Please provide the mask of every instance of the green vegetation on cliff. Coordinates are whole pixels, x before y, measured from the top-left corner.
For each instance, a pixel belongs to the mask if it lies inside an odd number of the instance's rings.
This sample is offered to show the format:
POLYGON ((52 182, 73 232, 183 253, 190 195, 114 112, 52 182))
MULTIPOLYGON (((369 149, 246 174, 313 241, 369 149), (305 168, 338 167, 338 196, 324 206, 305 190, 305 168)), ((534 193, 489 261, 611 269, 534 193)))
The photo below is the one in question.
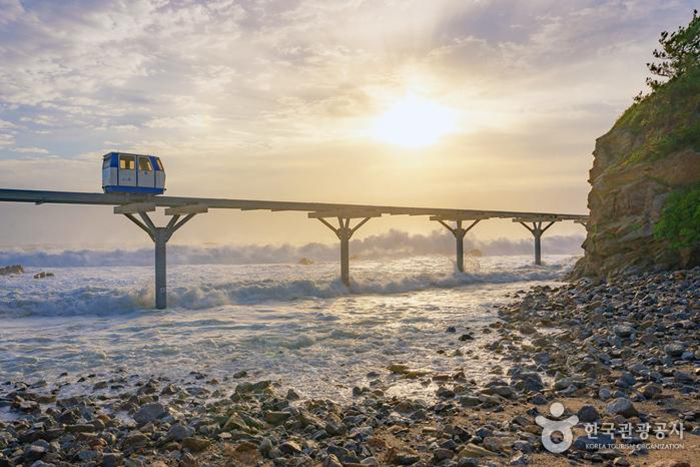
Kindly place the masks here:
POLYGON ((675 192, 670 195, 666 203, 660 220, 654 227, 655 238, 668 240, 670 246, 673 250, 690 249, 697 248, 700 243, 700 183, 695 185, 675 192))
POLYGON ((674 33, 662 32, 660 40, 661 48, 652 54, 660 62, 647 64, 650 72, 658 78, 648 78, 647 83, 652 90, 651 94, 645 96, 640 93, 633 104, 616 123, 614 128, 627 130, 638 144, 634 144, 629 152, 619 159, 618 163, 625 164, 657 160, 684 148, 690 148, 700 154, 700 18, 694 10, 692 21, 685 27, 680 27, 674 33))
POLYGON ((659 159, 680 149, 690 147, 700 154, 700 65, 681 77, 666 84, 644 99, 630 107, 616 123, 615 128, 624 128, 636 137, 643 138, 643 143, 628 153, 621 163, 632 163, 659 159))

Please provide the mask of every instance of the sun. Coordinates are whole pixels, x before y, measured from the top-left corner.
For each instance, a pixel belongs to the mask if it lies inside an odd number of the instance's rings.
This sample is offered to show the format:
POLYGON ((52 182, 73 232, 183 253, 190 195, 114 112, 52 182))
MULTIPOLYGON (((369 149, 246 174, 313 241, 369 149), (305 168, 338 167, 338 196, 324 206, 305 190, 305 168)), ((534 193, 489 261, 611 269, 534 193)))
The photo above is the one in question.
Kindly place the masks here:
POLYGON ((396 103, 385 113, 376 119, 373 126, 372 136, 380 141, 410 148, 422 147, 433 144, 454 130, 456 125, 456 118, 455 111, 422 97, 413 94, 409 94, 396 103))

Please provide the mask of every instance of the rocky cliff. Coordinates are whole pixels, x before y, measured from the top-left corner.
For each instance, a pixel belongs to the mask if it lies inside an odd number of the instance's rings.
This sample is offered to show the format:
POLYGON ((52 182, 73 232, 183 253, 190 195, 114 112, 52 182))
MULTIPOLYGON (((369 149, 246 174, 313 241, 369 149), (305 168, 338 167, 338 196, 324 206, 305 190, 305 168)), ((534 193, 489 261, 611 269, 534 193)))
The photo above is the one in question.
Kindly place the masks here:
POLYGON ((593 153, 595 158, 589 179, 592 188, 588 198, 590 215, 584 247, 586 254, 574 270, 574 276, 591 275, 601 277, 608 277, 623 273, 654 269, 672 269, 700 264, 700 248, 672 249, 668 240, 654 236, 654 228, 660 219, 671 194, 700 183, 700 68, 679 79, 669 83, 627 110, 608 133, 598 139, 593 153))

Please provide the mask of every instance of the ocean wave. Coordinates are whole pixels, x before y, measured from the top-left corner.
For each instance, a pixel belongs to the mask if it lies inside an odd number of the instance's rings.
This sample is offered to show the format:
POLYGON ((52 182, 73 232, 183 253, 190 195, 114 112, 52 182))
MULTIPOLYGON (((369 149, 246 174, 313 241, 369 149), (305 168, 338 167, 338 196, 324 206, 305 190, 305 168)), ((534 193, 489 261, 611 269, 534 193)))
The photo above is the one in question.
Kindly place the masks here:
MULTIPOLYGON (((398 294, 435 289, 448 289, 477 284, 489 284, 557 280, 574 260, 570 259, 545 266, 537 267, 527 264, 495 264, 492 271, 468 273, 415 271, 407 273, 395 267, 396 273, 389 275, 381 271, 375 272, 370 268, 358 272, 348 289, 338 279, 318 278, 303 279, 285 278, 278 279, 266 278, 254 282, 249 279, 212 282, 194 278, 199 274, 192 274, 193 279, 186 285, 171 286, 168 291, 168 305, 174 309, 198 310, 233 305, 252 305, 270 302, 287 302, 310 299, 332 299, 350 295, 377 295, 398 294)), ((95 315, 100 316, 120 315, 150 310, 154 301, 154 291, 152 286, 144 287, 118 285, 120 271, 111 270, 105 286, 73 287, 63 284, 49 290, 35 286, 32 281, 15 281, 10 290, 0 295, 0 317, 11 318, 95 315), (113 289, 108 286, 111 281, 116 285, 113 289)))
MULTIPOLYGON (((316 261, 336 261, 338 256, 338 244, 309 243, 301 246, 287 245, 242 245, 204 246, 172 245, 168 247, 168 263, 172 265, 214 265, 295 263, 303 257, 316 261)), ((149 266, 153 265, 153 249, 150 247, 130 250, 36 250, 19 248, 0 250, 0 265, 20 264, 26 267, 47 268, 149 266)), ((455 238, 441 230, 425 235, 391 230, 385 233, 351 241, 351 250, 354 256, 365 258, 402 257, 442 254, 453 255, 455 238)), ((468 235, 464 241, 465 251, 478 250, 488 256, 529 254, 532 249, 532 238, 517 240, 501 238, 488 241, 480 241, 468 235)), ((582 254, 581 245, 584 239, 581 235, 558 236, 553 235, 542 238, 543 246, 548 254, 582 254)))

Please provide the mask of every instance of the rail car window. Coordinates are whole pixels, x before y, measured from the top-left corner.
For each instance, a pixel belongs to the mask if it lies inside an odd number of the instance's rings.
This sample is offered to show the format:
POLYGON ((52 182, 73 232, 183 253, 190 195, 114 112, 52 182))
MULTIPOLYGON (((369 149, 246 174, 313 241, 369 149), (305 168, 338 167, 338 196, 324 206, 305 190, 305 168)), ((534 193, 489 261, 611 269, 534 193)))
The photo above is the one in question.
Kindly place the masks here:
POLYGON ((164 170, 163 167, 162 163, 160 159, 156 159, 156 163, 159 170, 162 171, 164 170))
POLYGON ((103 169, 106 169, 110 167, 111 163, 111 155, 110 157, 104 158, 103 161, 103 169))
POLYGON ((141 157, 138 159, 139 163, 139 170, 146 171, 152 171, 153 169, 151 163, 149 159, 144 157, 141 157))
POLYGON ((134 170, 135 168, 135 157, 131 156, 120 156, 120 169, 127 170, 134 170))

